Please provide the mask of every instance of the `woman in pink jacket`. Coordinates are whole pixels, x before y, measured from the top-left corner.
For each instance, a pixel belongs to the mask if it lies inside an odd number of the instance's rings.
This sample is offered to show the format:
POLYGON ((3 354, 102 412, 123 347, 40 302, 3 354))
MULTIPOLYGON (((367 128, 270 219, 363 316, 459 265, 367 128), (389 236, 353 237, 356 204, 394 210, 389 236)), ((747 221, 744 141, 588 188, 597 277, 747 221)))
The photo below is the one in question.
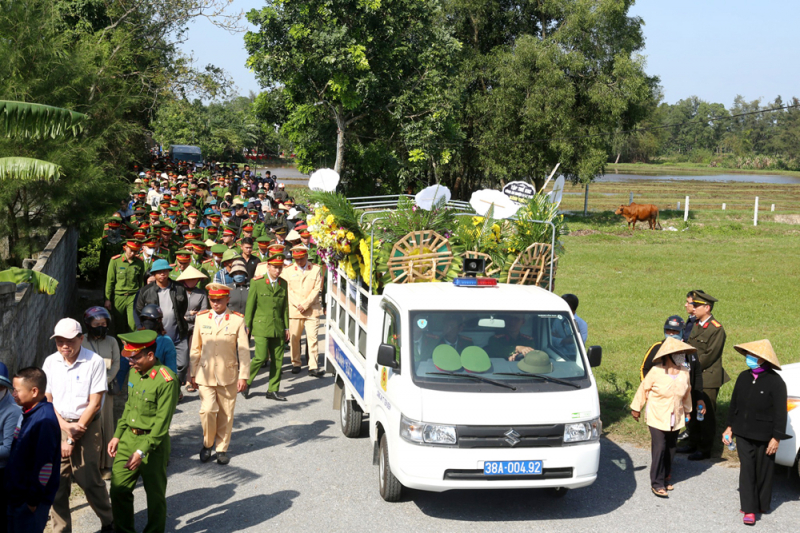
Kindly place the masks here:
POLYGON ((687 354, 695 353, 696 349, 688 344, 673 338, 667 338, 653 359, 653 366, 647 374, 638 389, 631 406, 631 414, 638 422, 642 406, 646 403, 646 419, 651 435, 651 448, 652 460, 650 476, 652 492, 659 497, 668 498, 668 491, 674 489, 670 482, 672 465, 674 459, 678 434, 690 417, 692 408, 689 369, 687 363, 687 354))

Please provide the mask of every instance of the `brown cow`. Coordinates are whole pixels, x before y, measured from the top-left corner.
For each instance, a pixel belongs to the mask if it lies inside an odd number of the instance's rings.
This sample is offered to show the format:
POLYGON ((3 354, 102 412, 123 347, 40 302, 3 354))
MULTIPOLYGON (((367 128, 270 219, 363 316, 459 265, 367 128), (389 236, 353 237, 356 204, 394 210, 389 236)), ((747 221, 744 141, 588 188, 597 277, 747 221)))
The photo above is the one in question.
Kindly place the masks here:
POLYGON ((648 221, 650 229, 662 229, 658 221, 658 216, 659 210, 654 204, 640 204, 632 203, 627 206, 621 204, 614 214, 623 216, 626 220, 630 229, 632 224, 634 231, 636 226, 636 221, 648 221))

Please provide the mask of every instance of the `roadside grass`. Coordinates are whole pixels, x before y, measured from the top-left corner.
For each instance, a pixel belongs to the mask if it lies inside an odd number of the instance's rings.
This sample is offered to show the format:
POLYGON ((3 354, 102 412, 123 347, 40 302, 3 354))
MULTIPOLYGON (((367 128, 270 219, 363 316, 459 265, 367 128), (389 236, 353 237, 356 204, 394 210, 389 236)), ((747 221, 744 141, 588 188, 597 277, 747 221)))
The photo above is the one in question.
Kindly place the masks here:
MULTIPOLYGON (((645 353, 653 343, 663 339, 663 325, 667 317, 674 314, 685 316, 683 305, 687 291, 700 288, 719 299, 714 314, 728 334, 723 356, 724 366, 733 380, 721 388, 717 416, 719 432, 725 427, 728 407, 735 377, 746 368, 743 358, 732 348, 735 344, 769 338, 783 364, 800 361, 800 333, 796 317, 796 286, 800 277, 800 227, 764 221, 757 227, 752 227, 752 212, 697 210, 685 225, 682 212, 662 212, 661 225, 676 227, 679 231, 628 230, 623 219, 610 211, 566 217, 572 234, 563 238, 566 253, 561 256, 556 281, 556 293, 577 293, 581 302, 577 313, 589 323, 589 344, 603 346, 603 363, 595 372, 599 385, 602 414, 606 432, 613 438, 645 445, 649 444, 649 434, 643 422, 637 424, 629 415, 629 405, 640 382, 639 369, 645 353)), ((723 457, 734 460, 726 449, 723 457)))

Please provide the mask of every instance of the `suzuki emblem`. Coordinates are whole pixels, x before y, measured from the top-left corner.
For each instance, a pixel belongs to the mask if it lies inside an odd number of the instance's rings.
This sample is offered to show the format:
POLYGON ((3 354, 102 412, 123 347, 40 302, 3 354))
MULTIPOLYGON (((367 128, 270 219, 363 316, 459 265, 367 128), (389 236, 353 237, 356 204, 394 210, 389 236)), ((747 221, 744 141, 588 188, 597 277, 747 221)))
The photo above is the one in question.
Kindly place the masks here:
POLYGON ((513 447, 522 441, 519 439, 520 435, 513 428, 503 434, 506 436, 505 441, 511 446, 513 447))

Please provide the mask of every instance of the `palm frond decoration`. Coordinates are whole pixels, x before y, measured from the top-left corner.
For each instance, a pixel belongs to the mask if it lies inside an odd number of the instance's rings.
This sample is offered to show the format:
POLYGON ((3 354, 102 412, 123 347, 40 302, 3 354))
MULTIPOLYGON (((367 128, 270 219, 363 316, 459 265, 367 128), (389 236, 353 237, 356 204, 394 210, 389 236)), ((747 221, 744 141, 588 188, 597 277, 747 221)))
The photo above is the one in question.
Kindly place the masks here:
POLYGON ((309 203, 316 203, 324 205, 336 219, 336 223, 354 233, 359 241, 365 237, 359 222, 360 213, 356 210, 348 199, 343 194, 331 192, 317 191, 313 191, 308 194, 309 203))
POLYGON ((17 138, 42 138, 46 137, 55 138, 71 133, 77 136, 83 129, 83 122, 87 119, 87 115, 62 108, 32 103, 0 100, 0 135, 17 138))
POLYGON ((38 293, 50 295, 54 295, 59 283, 56 279, 39 272, 27 269, 13 267, 7 270, 0 271, 0 282, 9 282, 17 284, 26 283, 30 283, 38 293))
POLYGON ((59 165, 49 162, 31 158, 15 157, 0 158, 0 181, 12 180, 27 181, 56 181, 61 177, 62 169, 59 165))

